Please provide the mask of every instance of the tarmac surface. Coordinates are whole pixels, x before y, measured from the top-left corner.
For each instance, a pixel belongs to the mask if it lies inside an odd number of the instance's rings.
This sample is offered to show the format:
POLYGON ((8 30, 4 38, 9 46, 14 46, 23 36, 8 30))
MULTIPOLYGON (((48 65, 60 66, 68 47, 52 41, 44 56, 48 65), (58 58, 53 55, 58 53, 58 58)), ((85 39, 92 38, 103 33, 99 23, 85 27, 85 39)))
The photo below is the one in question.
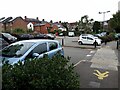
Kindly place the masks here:
POLYGON ((91 60, 87 60, 86 58, 75 65, 75 70, 78 74, 80 77, 80 88, 82 89, 86 88, 88 89, 92 89, 90 88, 97 90, 99 88, 101 90, 103 89, 108 90, 120 90, 120 50, 117 50, 116 47, 117 43, 116 41, 108 42, 107 43, 105 46, 104 42, 101 46, 97 46, 96 48, 92 45, 78 45, 77 43, 77 39, 76 37, 70 38, 72 37, 65 38, 67 37, 59 37, 61 38, 57 38, 61 43, 62 45, 62 38, 64 41, 64 47, 73 47, 85 49, 89 49, 98 50, 95 52, 90 53, 93 54, 94 54, 91 60))
POLYGON ((112 42, 107 43, 107 45, 102 44, 101 48, 97 49, 96 53, 94 55, 90 61, 86 60, 85 60, 77 65, 75 68, 75 70, 80 76, 80 88, 102 88, 119 90, 120 88, 120 70, 119 65, 120 67, 119 61, 120 61, 118 57, 120 55, 118 55, 119 53, 118 52, 120 51, 116 50, 116 42, 114 41, 112 42))

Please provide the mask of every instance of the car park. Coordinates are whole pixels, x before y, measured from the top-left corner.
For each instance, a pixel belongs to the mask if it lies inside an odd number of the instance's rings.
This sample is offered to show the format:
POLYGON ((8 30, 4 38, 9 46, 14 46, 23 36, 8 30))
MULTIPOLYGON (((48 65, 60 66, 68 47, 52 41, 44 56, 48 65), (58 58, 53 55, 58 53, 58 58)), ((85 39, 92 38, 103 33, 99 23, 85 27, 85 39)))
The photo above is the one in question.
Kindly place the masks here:
POLYGON ((6 33, 2 33, 2 36, 7 42, 12 43, 17 41, 17 37, 10 35, 12 34, 6 33))
POLYGON ((53 57, 56 53, 58 53, 63 56, 64 56, 64 51, 62 47, 58 41, 56 40, 52 40, 40 39, 42 40, 38 39, 40 40, 34 39, 30 40, 24 40, 13 43, 6 47, 1 50, 0 60, 4 60, 3 59, 6 61, 8 60, 10 64, 14 64, 18 62, 19 61, 23 61, 23 63, 25 59, 26 60, 29 58, 42 58, 45 56, 43 55, 48 55, 49 58, 53 57))
POLYGON ((95 44, 96 42, 97 45, 101 45, 101 39, 99 39, 99 38, 94 36, 90 34, 82 34, 79 36, 78 43, 79 44, 95 44))

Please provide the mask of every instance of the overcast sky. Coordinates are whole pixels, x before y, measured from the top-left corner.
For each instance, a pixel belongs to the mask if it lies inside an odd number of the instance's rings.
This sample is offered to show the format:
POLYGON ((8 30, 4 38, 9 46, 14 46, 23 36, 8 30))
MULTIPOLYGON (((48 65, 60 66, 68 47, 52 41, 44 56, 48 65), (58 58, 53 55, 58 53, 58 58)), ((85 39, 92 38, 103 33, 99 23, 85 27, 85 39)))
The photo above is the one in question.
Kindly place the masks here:
POLYGON ((94 20, 101 21, 103 20, 103 14, 98 14, 98 12, 103 12, 110 11, 109 13, 105 14, 105 19, 107 20, 112 17, 112 14, 115 14, 118 10, 118 3, 120 0, 1 0, 0 3, 0 17, 7 17, 11 16, 13 17, 22 16, 22 17, 26 16, 30 18, 34 18, 39 17, 40 20, 45 19, 47 21, 53 20, 53 22, 60 21, 65 22, 63 21, 72 22, 79 21, 82 16, 87 15, 88 15, 90 19, 93 18, 94 20))

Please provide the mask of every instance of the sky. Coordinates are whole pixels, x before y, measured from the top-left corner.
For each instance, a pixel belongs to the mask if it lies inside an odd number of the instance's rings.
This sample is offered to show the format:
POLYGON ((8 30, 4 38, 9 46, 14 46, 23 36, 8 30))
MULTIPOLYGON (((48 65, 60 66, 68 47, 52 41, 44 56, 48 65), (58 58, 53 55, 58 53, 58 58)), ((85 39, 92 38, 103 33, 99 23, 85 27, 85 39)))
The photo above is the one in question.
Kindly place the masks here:
POLYGON ((14 18, 20 16, 24 18, 24 16, 27 16, 29 18, 34 18, 38 17, 39 19, 40 20, 45 19, 47 21, 53 20, 51 21, 55 22, 59 21, 66 22, 75 22, 80 20, 82 16, 87 15, 89 16, 89 19, 94 19, 94 21, 103 21, 103 14, 99 14, 98 12, 103 12, 110 11, 110 12, 105 14, 105 20, 112 18, 112 15, 116 13, 118 10, 118 3, 120 0, 1 0, 0 3, 0 18, 3 17, 7 17, 12 16, 14 18))

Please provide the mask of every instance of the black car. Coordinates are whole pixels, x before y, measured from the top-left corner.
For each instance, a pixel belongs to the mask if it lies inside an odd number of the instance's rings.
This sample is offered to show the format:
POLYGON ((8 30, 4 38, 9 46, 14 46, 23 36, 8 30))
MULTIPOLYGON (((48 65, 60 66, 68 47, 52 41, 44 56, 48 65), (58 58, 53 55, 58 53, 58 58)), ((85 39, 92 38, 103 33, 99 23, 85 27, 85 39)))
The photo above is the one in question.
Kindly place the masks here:
POLYGON ((10 44, 1 37, 0 38, 0 50, 5 47, 9 45, 10 44))
POLYGON ((26 40, 33 39, 35 37, 31 34, 21 34, 19 35, 18 36, 18 40, 26 40))
POLYGON ((48 38, 47 35, 39 33, 34 35, 34 39, 47 39, 48 38))
POLYGON ((17 41, 17 38, 14 36, 8 33, 2 33, 2 39, 3 37, 5 41, 6 40, 8 43, 12 43, 17 41))

